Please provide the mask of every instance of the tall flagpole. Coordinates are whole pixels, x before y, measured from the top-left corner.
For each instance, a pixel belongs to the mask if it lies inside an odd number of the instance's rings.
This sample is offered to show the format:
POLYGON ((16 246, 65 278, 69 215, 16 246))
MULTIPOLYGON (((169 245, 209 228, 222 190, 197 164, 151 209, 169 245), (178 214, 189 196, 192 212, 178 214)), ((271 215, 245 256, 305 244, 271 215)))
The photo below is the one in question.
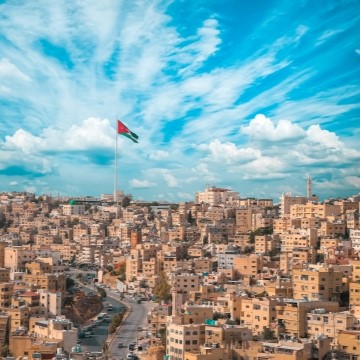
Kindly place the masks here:
POLYGON ((117 170, 118 164, 118 154, 117 156, 118 150, 117 151, 118 144, 118 132, 117 125, 117 121, 116 119, 115 130, 115 165, 114 184, 114 202, 116 206, 117 204, 117 194, 118 176, 118 168, 117 170))

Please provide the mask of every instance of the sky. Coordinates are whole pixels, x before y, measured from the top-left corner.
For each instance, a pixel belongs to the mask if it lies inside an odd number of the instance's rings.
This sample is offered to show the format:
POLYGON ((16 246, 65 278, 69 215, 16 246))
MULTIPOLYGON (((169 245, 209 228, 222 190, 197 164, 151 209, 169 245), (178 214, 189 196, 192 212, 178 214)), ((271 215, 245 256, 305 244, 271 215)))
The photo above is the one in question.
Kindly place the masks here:
POLYGON ((285 191, 299 196, 306 194, 306 178, 310 175, 313 181, 313 192, 322 198, 347 196, 360 193, 360 0, 283 1, 277 0, 176 0, 170 1, 154 0, 50 1, 0 0, 0 191, 23 191, 62 196, 100 195, 114 192, 114 151, 116 118, 139 136, 138 145, 123 136, 118 136, 118 187, 138 200, 167 201, 192 201, 196 192, 210 185, 239 191, 241 197, 278 198, 285 191))

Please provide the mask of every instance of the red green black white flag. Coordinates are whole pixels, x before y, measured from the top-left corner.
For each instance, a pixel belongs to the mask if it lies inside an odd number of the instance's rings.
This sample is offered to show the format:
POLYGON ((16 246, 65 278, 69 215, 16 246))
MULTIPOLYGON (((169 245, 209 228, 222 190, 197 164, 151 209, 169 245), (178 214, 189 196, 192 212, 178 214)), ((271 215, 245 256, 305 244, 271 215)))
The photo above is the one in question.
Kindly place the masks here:
POLYGON ((121 121, 117 120, 117 134, 123 135, 131 140, 136 143, 138 143, 138 135, 137 135, 128 129, 121 121))

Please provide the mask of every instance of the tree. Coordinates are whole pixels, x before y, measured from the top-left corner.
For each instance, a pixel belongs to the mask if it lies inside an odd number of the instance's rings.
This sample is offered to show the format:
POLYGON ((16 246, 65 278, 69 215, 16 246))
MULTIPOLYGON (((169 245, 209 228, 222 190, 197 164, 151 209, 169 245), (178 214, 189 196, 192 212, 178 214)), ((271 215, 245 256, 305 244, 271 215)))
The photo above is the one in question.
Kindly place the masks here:
POLYGON ((276 338, 275 336, 275 332, 269 328, 267 327, 266 327, 261 334, 262 338, 265 340, 272 340, 276 338))
POLYGON ((123 320, 123 318, 125 311, 121 311, 121 312, 114 316, 112 319, 108 329, 109 334, 111 334, 115 332, 118 326, 120 326, 123 320))
POLYGON ((187 217, 187 221, 189 224, 193 224, 195 222, 195 218, 194 220, 191 210, 189 210, 187 217))
POLYGON ((318 253, 317 252, 316 257, 315 259, 316 263, 322 263, 324 262, 324 258, 325 258, 324 254, 320 253, 318 253))
POLYGON ((122 199, 121 206, 125 208, 125 207, 129 206, 131 202, 131 198, 127 196, 126 196, 122 199))
POLYGON ((161 303, 161 301, 168 302, 172 297, 171 292, 170 294, 171 287, 167 280, 166 274, 162 271, 160 274, 159 280, 157 284, 154 289, 154 294, 156 297, 158 302, 161 303))
POLYGON ((66 290, 68 290, 75 285, 75 281, 72 278, 68 277, 66 279, 66 290))
POLYGON ((162 328, 159 330, 160 340, 161 344, 164 345, 166 344, 166 328, 162 328))
POLYGON ((273 232, 273 228, 269 227, 260 227, 262 228, 258 228, 255 230, 250 232, 249 235, 249 243, 251 244, 255 243, 255 237, 258 235, 265 235, 272 234, 273 232))
POLYGON ((106 298, 107 295, 105 290, 102 288, 98 287, 97 290, 98 294, 102 297, 100 298, 106 298))
POLYGON ((6 357, 10 354, 9 349, 7 344, 3 344, 5 345, 2 345, 0 354, 2 357, 6 357))

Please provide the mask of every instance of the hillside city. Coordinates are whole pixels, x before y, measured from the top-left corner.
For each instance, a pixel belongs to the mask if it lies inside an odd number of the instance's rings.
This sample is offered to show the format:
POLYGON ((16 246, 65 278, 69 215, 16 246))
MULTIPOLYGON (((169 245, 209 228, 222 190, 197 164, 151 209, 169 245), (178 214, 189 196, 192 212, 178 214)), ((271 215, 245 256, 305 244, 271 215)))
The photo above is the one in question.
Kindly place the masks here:
POLYGON ((360 194, 343 199, 334 197, 322 201, 312 193, 311 181, 308 177, 304 197, 285 193, 277 201, 261 198, 243 198, 235 191, 210 185, 195 194, 193 201, 176 203, 138 201, 119 190, 114 203, 114 194, 104 194, 99 198, 91 197, 67 198, 21 192, 1 192, 0 197, 0 334, 1 357, 8 359, 107 359, 222 360, 247 360, 360 359, 360 229, 359 224, 360 194), (129 314, 145 303, 147 314, 143 320, 146 331, 131 344, 119 342, 114 348, 124 347, 124 352, 115 353, 109 345, 115 336, 122 336, 122 322, 127 323, 129 314), (86 351, 85 338, 93 336, 90 325, 95 319, 108 320, 108 336, 96 352, 86 351), (112 305, 106 304, 107 294, 126 306, 117 314, 105 315, 112 305), (67 311, 79 296, 84 302, 77 317, 67 311))

